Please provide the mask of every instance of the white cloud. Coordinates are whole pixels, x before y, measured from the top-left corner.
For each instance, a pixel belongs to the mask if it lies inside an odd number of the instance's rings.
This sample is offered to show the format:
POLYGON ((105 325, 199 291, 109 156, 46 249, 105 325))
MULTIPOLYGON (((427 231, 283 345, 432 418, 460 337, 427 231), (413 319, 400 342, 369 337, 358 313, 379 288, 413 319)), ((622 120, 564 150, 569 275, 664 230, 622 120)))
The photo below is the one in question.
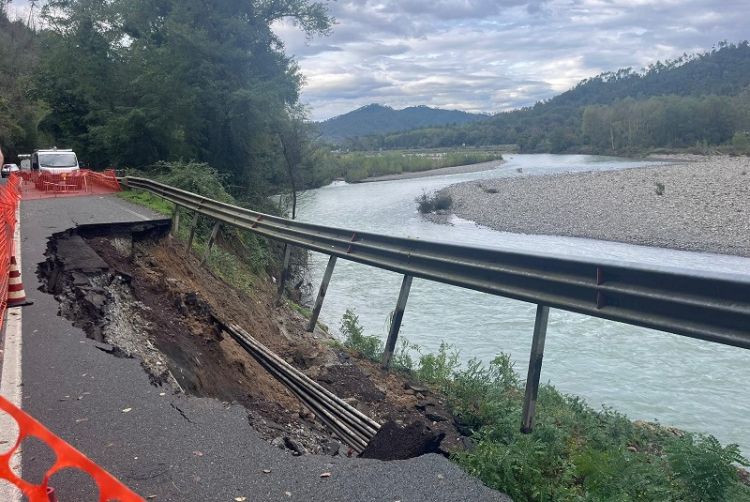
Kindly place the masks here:
POLYGON ((296 55, 307 82, 302 94, 314 119, 324 119, 373 102, 399 107, 421 104, 474 111, 495 112, 533 104, 568 89, 584 78, 623 67, 643 68, 656 61, 710 48, 720 40, 738 41, 747 37, 745 26, 750 17, 750 2, 743 0, 534 0, 341 0, 329 4, 337 23, 330 37, 309 41, 282 23, 277 28, 290 54, 296 55))

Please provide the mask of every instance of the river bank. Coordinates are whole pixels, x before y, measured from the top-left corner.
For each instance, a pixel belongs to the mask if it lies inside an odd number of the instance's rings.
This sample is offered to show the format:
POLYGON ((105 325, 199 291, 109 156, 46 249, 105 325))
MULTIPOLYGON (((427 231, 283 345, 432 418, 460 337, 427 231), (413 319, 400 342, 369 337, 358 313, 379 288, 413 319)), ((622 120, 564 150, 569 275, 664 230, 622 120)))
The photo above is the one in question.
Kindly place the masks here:
POLYGON ((399 174, 369 177, 356 182, 361 183, 420 178, 434 176, 469 173, 478 172, 495 169, 504 163, 504 160, 494 160, 492 161, 474 164, 455 166, 433 169, 425 171, 404 172, 399 174))
POLYGON ((750 256, 750 158, 722 156, 677 156, 658 159, 675 162, 661 166, 538 176, 528 176, 466 182, 445 188, 440 192, 452 196, 454 215, 496 230, 517 233, 581 237, 684 250, 750 256))

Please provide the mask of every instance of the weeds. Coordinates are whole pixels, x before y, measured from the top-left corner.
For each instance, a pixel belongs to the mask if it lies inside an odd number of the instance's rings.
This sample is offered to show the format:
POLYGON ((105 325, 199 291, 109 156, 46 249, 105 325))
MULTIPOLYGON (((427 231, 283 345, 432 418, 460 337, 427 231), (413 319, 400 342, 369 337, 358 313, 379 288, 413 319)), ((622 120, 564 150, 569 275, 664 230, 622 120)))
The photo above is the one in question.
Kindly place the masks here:
MULTIPOLYGON (((540 385, 534 431, 530 434, 520 433, 524 388, 508 355, 500 355, 486 365, 475 358, 460 368, 458 350, 443 342, 436 354, 421 354, 418 347, 403 341, 397 357, 400 369, 409 371, 412 377, 431 386, 445 397, 460 430, 473 436, 475 448, 454 455, 453 460, 488 485, 506 493, 516 501, 706 501, 750 501, 750 488, 740 481, 735 465, 749 465, 736 445, 723 446, 714 437, 680 432, 653 424, 632 422, 625 416, 611 409, 594 410, 579 397, 562 394, 550 385, 540 385), (419 355, 418 364, 414 361, 413 351, 419 355)), ((365 336, 356 315, 348 310, 342 322, 342 331, 346 337, 345 346, 359 351, 372 360, 383 349, 378 338, 365 336)))
POLYGON ((363 329, 360 325, 358 316, 351 310, 347 310, 343 316, 340 328, 341 333, 344 337, 344 346, 355 351, 360 353, 364 357, 373 361, 377 361, 381 359, 383 351, 383 343, 378 337, 365 335, 363 329))
POLYGON ((660 196, 664 194, 665 190, 665 186, 664 184, 660 182, 656 182, 655 186, 655 190, 656 194, 660 196))

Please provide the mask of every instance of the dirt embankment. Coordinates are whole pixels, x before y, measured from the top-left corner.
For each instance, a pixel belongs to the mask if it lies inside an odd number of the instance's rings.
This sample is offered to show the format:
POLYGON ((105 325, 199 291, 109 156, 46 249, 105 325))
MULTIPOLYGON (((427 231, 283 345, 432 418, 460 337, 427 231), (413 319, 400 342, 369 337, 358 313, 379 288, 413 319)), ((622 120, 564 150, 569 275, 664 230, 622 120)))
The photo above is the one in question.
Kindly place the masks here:
POLYGON ((453 198, 453 212, 460 217, 497 230, 518 233, 572 236, 686 250, 750 256, 750 157, 711 156, 707 157, 675 158, 672 165, 597 172, 508 178, 461 183, 443 190, 453 198))
MULTIPOLYGON (((426 388, 410 382, 403 376, 382 371, 377 364, 359 359, 334 344, 331 336, 318 328, 313 334, 305 332, 306 319, 290 307, 276 307, 272 281, 258 278, 249 297, 217 278, 180 244, 164 237, 167 228, 144 224, 133 226, 91 226, 57 235, 50 242, 46 261, 39 269, 47 290, 60 300, 60 313, 100 343, 100 349, 119 357, 138 357, 154 384, 170 392, 181 392, 243 404, 250 422, 269 442, 298 454, 317 453, 333 455, 352 454, 288 389, 272 377, 258 362, 222 331, 222 322, 235 322, 280 356, 375 420, 403 425, 419 424, 409 430, 420 430, 430 448, 445 452, 463 449, 464 439, 441 399, 426 388)), ((401 458, 408 453, 396 451, 399 445, 377 445, 376 458, 401 458)))

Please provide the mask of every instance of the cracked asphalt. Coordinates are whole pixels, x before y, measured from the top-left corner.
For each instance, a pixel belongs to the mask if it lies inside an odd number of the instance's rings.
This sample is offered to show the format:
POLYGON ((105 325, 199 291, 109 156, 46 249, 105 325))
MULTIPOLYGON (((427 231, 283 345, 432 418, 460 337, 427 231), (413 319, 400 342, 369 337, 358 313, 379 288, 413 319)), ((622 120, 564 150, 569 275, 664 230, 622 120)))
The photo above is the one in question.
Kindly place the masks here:
MULTIPOLYGON (((385 502, 448 501, 506 501, 507 496, 487 488, 441 456, 429 455, 406 461, 390 462, 309 455, 297 458, 263 441, 250 426, 243 407, 209 399, 162 393, 162 389, 152 386, 137 360, 114 357, 102 351, 83 332, 58 315, 58 302, 51 296, 38 290, 37 266, 43 259, 49 236, 80 224, 140 221, 161 216, 112 196, 27 200, 21 206, 23 277, 27 295, 35 303, 23 310, 23 408, 149 501, 230 501, 244 498, 248 501, 381 501, 385 502)), ((52 479, 60 501, 94 500, 90 483, 72 472, 52 479)), ((38 481, 52 460, 38 445, 24 445, 23 469, 25 478, 38 481)))

